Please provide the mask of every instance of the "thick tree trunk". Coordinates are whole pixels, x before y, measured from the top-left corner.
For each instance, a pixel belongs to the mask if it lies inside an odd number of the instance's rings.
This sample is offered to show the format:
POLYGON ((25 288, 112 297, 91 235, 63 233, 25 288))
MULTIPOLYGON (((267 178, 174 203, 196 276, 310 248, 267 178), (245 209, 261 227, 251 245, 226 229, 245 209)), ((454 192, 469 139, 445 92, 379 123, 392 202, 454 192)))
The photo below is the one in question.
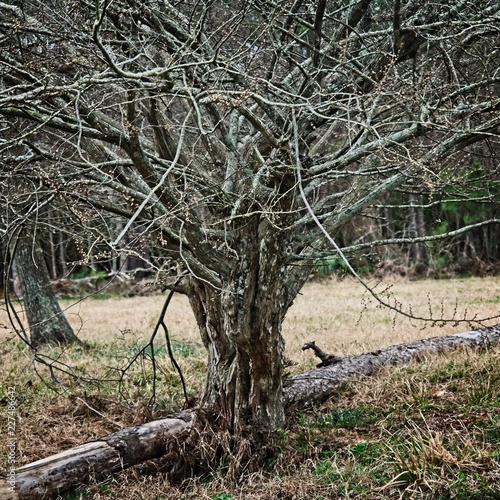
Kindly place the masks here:
MULTIPOLYGON (((216 416, 218 424, 237 434, 250 430, 264 434, 284 426, 284 413, 282 387, 284 342, 282 336, 282 324, 289 302, 282 274, 284 270, 283 257, 285 253, 278 238, 266 237, 258 244, 259 238, 248 239, 243 235, 239 242, 238 259, 228 283, 224 284, 223 290, 218 290, 200 281, 193 283, 188 294, 208 355, 208 366, 207 381, 201 407, 209 414, 216 416)), ((255 224, 255 232, 264 231, 261 223, 251 221, 247 224, 255 224)))
MULTIPOLYGON (((163 455, 166 451, 166 444, 191 426, 193 413, 184 412, 174 417, 151 422, 144 425, 124 429, 108 436, 22 467, 0 478, 0 499, 37 499, 66 491, 77 485, 113 472, 119 471, 138 463, 163 455)), ((309 403, 322 401, 335 394, 339 388, 357 376, 366 376, 376 374, 383 367, 405 362, 431 354, 444 352, 455 349, 486 349, 495 344, 500 343, 500 325, 450 336, 438 337, 390 347, 378 351, 345 358, 339 363, 307 372, 285 380, 284 397, 287 406, 295 405, 302 406, 309 403)))
POLYGON ((60 307, 57 298, 52 290, 48 270, 38 241, 25 230, 24 228, 18 238, 14 257, 20 277, 22 294, 30 331, 30 345, 35 348, 44 344, 62 344, 74 342, 79 342, 60 307))

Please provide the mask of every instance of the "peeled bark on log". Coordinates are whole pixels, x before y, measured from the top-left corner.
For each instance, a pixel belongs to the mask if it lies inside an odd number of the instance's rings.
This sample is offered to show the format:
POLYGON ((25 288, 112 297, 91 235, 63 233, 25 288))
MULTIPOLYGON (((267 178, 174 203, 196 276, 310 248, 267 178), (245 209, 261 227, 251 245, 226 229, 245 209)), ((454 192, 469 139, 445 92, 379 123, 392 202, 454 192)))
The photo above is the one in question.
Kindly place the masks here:
POLYGON ((5 500, 26 500, 48 498, 66 491, 90 480, 99 480, 114 472, 120 471, 133 465, 162 456, 166 451, 166 444, 169 439, 187 429, 191 425, 192 413, 185 412, 174 418, 167 418, 124 429, 95 441, 84 444, 77 447, 21 467, 0 482, 0 499, 5 500))
POLYGON ((500 324, 490 327, 448 336, 437 337, 389 347, 373 352, 348 357, 335 364, 323 367, 286 379, 284 383, 284 393, 286 401, 286 406, 295 405, 302 405, 309 402, 321 402, 334 395, 343 385, 357 376, 368 376, 376 374, 384 367, 408 362, 413 359, 422 358, 429 354, 447 352, 457 349, 486 349, 493 344, 500 343, 500 324))
MULTIPOLYGON (((193 414, 189 412, 184 412, 174 417, 155 421, 139 426, 124 429, 100 439, 21 467, 14 472, 15 489, 9 483, 9 477, 0 477, 0 496, 1 500, 20 499, 27 500, 45 498, 68 490, 91 479, 100 478, 144 461, 162 456, 166 451, 166 441, 188 429, 191 425, 193 414)), ((322 401, 333 395, 347 382, 360 375, 365 376, 374 375, 384 367, 407 362, 413 359, 422 358, 429 354, 446 352, 456 349, 486 349, 492 345, 500 343, 500 325, 449 336, 438 337, 390 347, 374 352, 344 358, 336 364, 313 370, 285 380, 284 394, 287 406, 322 401)))

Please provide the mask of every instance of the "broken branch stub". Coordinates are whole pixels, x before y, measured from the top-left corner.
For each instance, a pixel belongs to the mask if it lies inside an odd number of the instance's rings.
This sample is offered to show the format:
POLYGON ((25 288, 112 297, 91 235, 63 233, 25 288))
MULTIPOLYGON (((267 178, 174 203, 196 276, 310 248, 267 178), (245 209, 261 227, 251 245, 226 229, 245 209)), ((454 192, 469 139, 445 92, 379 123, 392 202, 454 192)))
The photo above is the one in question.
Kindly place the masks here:
POLYGON ((343 360, 342 358, 333 354, 326 353, 316 346, 315 341, 310 341, 312 342, 307 342, 303 345, 302 350, 312 349, 315 355, 316 356, 321 359, 321 363, 317 364, 317 368, 328 366, 338 363, 343 360))

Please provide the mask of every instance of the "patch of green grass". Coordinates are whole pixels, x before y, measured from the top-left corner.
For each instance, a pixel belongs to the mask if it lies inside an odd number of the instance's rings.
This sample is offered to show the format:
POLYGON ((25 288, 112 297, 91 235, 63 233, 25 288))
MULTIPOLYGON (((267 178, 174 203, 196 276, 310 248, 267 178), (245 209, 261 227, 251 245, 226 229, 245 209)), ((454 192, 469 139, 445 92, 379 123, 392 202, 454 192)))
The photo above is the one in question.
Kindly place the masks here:
POLYGON ((316 461, 311 473, 323 483, 332 487, 339 498, 349 497, 350 493, 367 493, 373 489, 377 483, 388 479, 380 468, 374 464, 380 456, 381 449, 378 444, 370 444, 365 442, 361 442, 344 450, 334 451, 323 451, 320 459, 316 461))
POLYGON ((438 500, 447 500, 451 498, 458 500, 498 500, 500 497, 500 488, 496 488, 489 483, 479 472, 470 472, 466 470, 458 470, 447 486, 443 488, 444 491, 436 494, 435 497, 438 500))
MULTIPOLYGON (((153 343, 154 351, 151 345, 136 343, 129 348, 132 355, 135 355, 142 352, 144 356, 151 357, 153 352, 155 356, 168 356, 168 346, 164 343, 153 343)), ((188 342, 172 341, 170 346, 175 357, 179 357, 186 358, 198 354, 202 348, 197 344, 188 342)))
POLYGON ((439 358, 392 369, 378 380, 363 381, 367 386, 352 384, 337 395, 337 401, 320 410, 299 416, 293 442, 296 452, 304 454, 312 463, 312 474, 333 489, 335 498, 384 498, 384 492, 398 491, 402 497, 431 499, 438 498, 500 498, 499 480, 500 460, 499 444, 500 432, 500 388, 498 382, 500 369, 497 352, 483 354, 461 355, 451 359, 439 358))
MULTIPOLYGON (((500 413, 498 414, 490 415, 488 421, 485 426, 487 434, 487 439, 490 441, 500 443, 500 413)), ((500 446, 497 448, 498 458, 500 458, 500 446)), ((499 409, 500 412, 500 406, 499 409)))
POLYGON ((417 378, 408 378, 404 384, 402 393, 408 397, 409 405, 412 409, 416 409, 420 411, 424 411, 428 409, 432 406, 432 402, 429 387, 425 380, 415 377, 417 378))
POLYGON ((187 358, 188 357, 193 356, 201 351, 204 352, 204 348, 200 345, 189 342, 174 341, 173 340, 171 345, 174 355, 176 355, 187 358))
POLYGON ((315 465, 313 469, 313 474, 318 477, 323 481, 329 483, 333 483, 339 480, 342 476, 336 462, 336 457, 330 458, 330 457, 318 461, 315 465))
POLYGON ((356 444, 350 448, 350 451, 353 455, 358 463, 364 465, 369 466, 377 462, 384 453, 384 449, 380 443, 370 443, 362 441, 356 444))
POLYGON ((470 406, 487 407, 489 406, 500 407, 500 377, 498 374, 484 373, 473 379, 469 387, 469 396, 468 400, 470 406))
POLYGON ((329 413, 321 424, 326 425, 330 424, 332 427, 351 429, 365 427, 376 422, 382 418, 381 412, 375 408, 366 407, 345 408, 334 408, 330 414, 329 413))
POLYGON ((374 423, 385 417, 386 412, 374 407, 357 406, 353 407, 337 407, 328 412, 324 412, 319 415, 309 418, 303 415, 299 421, 303 426, 320 429, 325 428, 342 428, 349 429, 362 428, 374 423))

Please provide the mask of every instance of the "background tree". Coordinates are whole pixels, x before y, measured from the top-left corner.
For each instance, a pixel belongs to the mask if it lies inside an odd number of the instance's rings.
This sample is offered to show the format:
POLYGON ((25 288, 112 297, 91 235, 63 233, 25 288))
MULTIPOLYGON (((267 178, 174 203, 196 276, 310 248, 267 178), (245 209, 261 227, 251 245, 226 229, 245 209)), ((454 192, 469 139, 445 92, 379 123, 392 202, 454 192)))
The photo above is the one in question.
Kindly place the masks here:
POLYGON ((36 236, 31 234, 25 226, 17 236, 15 246, 14 257, 20 277, 20 281, 23 301, 29 325, 29 344, 34 348, 47 344, 66 344, 79 341, 67 320, 51 287, 50 277, 40 245, 36 236))
MULTIPOLYGON (((250 423, 257 434, 284 425, 282 394, 283 358, 282 320, 318 258, 341 250, 335 239, 348 222, 382 211, 388 193, 399 193, 412 208, 421 195, 446 202, 455 187, 465 185, 476 153, 496 159, 499 128, 498 3, 449 2, 351 1, 340 2, 286 1, 181 2, 155 1, 75 2, 26 0, 15 4, 2 3, 0 113, 8 130, 18 119, 29 125, 0 143, 7 178, 20 166, 12 166, 13 148, 22 147, 22 169, 48 189, 74 213, 93 235, 94 225, 88 222, 110 212, 127 222, 119 234, 101 233, 94 243, 101 256, 115 252, 134 223, 156 242, 170 269, 190 273, 176 289, 188 295, 208 356, 207 382, 201 405, 219 424, 233 432, 244 432, 250 423)), ((416 230, 400 239, 372 240, 369 245, 415 242, 416 230)), ((499 221, 493 217, 473 225, 476 229, 499 221)))
MULTIPOLYGON (((48 264, 44 254, 43 241, 51 242, 53 226, 47 219, 49 215, 54 212, 52 206, 48 212, 47 207, 54 198, 52 191, 47 189, 23 169, 22 147, 9 147, 11 153, 5 160, 2 170, 9 174, 3 178, 0 200, 3 210, 0 220, 0 230, 5 236, 2 240, 2 246, 5 253, 3 260, 5 270, 2 274, 2 287, 6 292, 6 303, 9 304, 9 292, 11 288, 22 300, 29 326, 29 332, 24 328, 17 314, 12 315, 26 342, 35 349, 45 344, 66 344, 79 341, 64 314, 52 288, 48 264), (11 275, 13 279, 12 288, 9 279, 11 275)), ((20 120, 15 120, 7 129, 7 136, 13 138, 23 128, 18 125, 24 123, 20 120)), ((54 273, 55 263, 50 262, 54 273)))

